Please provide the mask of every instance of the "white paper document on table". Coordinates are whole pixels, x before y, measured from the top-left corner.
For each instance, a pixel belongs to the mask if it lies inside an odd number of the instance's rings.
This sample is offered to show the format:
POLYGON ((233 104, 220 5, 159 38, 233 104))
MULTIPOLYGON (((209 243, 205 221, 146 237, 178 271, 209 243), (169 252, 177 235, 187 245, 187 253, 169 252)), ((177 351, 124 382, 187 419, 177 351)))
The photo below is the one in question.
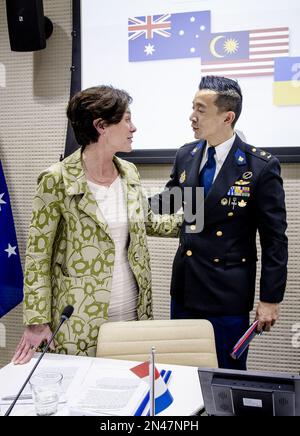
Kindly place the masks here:
MULTIPOLYGON (((36 370, 34 374, 37 374, 41 372, 59 372, 63 374, 62 389, 62 394, 60 398, 60 403, 67 402, 67 393, 71 384, 75 378, 80 378, 80 372, 83 379, 90 365, 90 361, 85 365, 76 366, 75 362, 61 361, 63 362, 47 361, 42 362, 36 370)), ((14 379, 8 378, 8 384, 0 387, 0 405, 9 405, 14 399, 36 362, 34 358, 29 364, 16 366, 11 363, 4 369, 8 371, 12 365, 13 367, 15 375, 14 379)), ((18 399, 18 404, 32 404, 33 400, 29 382, 18 399)))
POLYGON ((71 415, 104 415, 133 416, 149 388, 148 384, 138 378, 128 369, 119 369, 116 375, 116 370, 103 369, 96 370, 96 366, 92 366, 90 371, 83 383, 80 392, 69 405, 71 415))

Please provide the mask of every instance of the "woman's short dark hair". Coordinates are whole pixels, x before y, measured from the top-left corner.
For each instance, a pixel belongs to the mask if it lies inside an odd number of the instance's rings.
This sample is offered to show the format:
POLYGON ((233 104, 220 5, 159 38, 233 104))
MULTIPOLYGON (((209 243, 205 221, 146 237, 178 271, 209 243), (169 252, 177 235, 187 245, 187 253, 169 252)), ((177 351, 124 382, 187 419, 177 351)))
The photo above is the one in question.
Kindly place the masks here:
POLYGON ((92 87, 81 91, 75 94, 71 99, 67 108, 67 116, 72 126, 76 140, 81 146, 85 146, 91 143, 97 142, 99 134, 93 124, 93 120, 100 118, 107 124, 116 124, 121 121, 125 112, 132 100, 130 96, 126 91, 117 89, 111 86, 104 86, 92 87))
POLYGON ((240 87, 236 81, 225 77, 217 76, 203 76, 199 86, 199 90, 208 89, 216 92, 218 95, 216 99, 215 104, 221 112, 232 111, 235 113, 235 119, 232 124, 232 127, 234 127, 241 113, 242 109, 242 93, 240 87))

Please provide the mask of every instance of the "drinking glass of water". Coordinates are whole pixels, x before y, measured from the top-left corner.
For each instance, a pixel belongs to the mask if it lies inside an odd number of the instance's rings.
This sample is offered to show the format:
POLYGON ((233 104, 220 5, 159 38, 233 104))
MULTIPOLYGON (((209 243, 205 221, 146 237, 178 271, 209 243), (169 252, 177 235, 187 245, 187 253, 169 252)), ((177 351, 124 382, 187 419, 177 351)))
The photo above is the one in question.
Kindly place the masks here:
POLYGON ((55 414, 57 411, 57 409, 61 392, 61 387, 63 376, 61 373, 55 372, 41 372, 33 376, 30 380, 30 384, 32 392, 36 413, 39 416, 47 416, 55 414))

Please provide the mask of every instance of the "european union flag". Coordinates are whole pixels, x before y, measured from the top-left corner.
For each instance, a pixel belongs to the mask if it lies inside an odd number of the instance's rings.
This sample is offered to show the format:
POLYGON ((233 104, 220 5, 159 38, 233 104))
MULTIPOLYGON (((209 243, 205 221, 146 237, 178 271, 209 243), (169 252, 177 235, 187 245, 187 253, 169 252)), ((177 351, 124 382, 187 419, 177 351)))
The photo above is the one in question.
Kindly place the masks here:
POLYGON ((0 318, 7 313, 22 301, 23 297, 23 276, 19 253, 11 208, 9 196, 1 163, 0 160, 0 318))
POLYGON ((202 40, 206 34, 210 34, 211 22, 211 15, 210 11, 202 11, 198 12, 191 12, 134 17, 128 19, 129 44, 129 62, 147 61, 169 59, 201 57, 200 49, 202 40))
POLYGON ((300 57, 284 57, 275 59, 274 66, 274 78, 273 89, 274 93, 273 98, 274 105, 281 106, 300 105, 300 57))

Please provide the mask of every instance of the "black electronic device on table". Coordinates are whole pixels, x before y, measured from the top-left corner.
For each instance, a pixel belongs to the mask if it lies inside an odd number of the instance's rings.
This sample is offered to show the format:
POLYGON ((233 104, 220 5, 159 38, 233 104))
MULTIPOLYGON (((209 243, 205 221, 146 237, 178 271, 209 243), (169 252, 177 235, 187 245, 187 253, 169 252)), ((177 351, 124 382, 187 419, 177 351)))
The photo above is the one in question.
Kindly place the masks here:
POLYGON ((255 371, 247 371, 223 369, 199 368, 198 371, 204 403, 205 409, 208 415, 221 416, 246 416, 253 415, 276 416, 300 416, 300 376, 295 374, 255 371))

